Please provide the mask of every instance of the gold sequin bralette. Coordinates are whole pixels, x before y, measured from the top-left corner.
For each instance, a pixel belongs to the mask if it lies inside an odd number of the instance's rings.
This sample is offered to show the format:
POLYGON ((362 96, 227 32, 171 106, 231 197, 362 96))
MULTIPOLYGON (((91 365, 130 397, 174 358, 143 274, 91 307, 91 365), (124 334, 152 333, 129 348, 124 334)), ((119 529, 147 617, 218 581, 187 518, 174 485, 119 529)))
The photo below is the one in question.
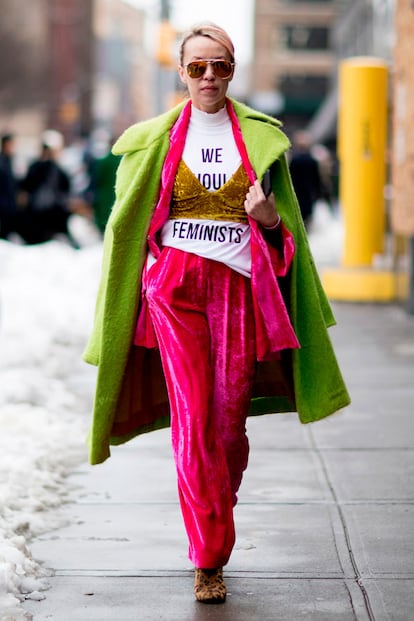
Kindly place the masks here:
POLYGON ((170 215, 171 219, 187 218, 229 221, 247 223, 248 219, 244 206, 245 197, 251 184, 241 163, 239 167, 229 180, 216 191, 210 191, 206 189, 185 163, 182 159, 178 167, 174 185, 170 215))

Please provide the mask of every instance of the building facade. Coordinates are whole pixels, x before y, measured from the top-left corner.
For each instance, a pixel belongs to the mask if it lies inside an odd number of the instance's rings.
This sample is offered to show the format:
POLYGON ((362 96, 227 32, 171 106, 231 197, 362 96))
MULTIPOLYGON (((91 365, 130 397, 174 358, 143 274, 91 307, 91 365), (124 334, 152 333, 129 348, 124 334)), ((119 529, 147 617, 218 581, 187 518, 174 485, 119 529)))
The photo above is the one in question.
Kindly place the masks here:
POLYGON ((394 39, 393 19, 396 0, 256 0, 254 44, 250 103, 282 119, 288 132, 307 127, 315 141, 334 143, 336 132, 337 108, 337 70, 340 59, 363 55, 374 55, 391 62, 394 39))
POLYGON ((93 12, 93 0, 48 0, 43 6, 46 30, 45 37, 48 51, 46 59, 45 107, 45 124, 62 132, 68 143, 79 135, 89 133, 93 126, 91 106, 94 64, 93 12))
POLYGON ((321 105, 329 91, 332 75, 335 70, 335 56, 331 43, 331 34, 336 15, 336 6, 333 0, 304 1, 290 0, 256 0, 253 64, 251 86, 252 94, 250 100, 252 104, 282 119, 288 132, 306 126, 321 105))
POLYGON ((0 51, 3 46, 3 57, 11 60, 0 65, 0 132, 13 132, 16 136, 19 153, 24 153, 25 161, 38 153, 40 133, 47 128, 56 129, 64 135, 66 144, 88 135, 96 128, 104 127, 109 134, 116 135, 131 123, 151 115, 154 109, 154 59, 147 50, 146 41, 147 13, 124 0, 32 0, 28 3, 24 0, 2 0, 3 17, 0 23, 0 51))
POLYGON ((145 45, 146 33, 146 13, 122 0, 94 0, 93 30, 94 36, 95 54, 92 109, 95 126, 103 127, 113 135, 117 135, 129 125, 150 116, 154 109, 154 60, 150 55, 145 45))
MULTIPOLYGON (((392 186, 391 219, 394 232, 414 239, 414 195, 413 191, 414 177, 414 69, 412 50, 414 35, 414 4, 409 0, 398 0, 396 11, 396 39, 394 55, 393 88, 393 114, 392 133, 393 137, 391 161, 392 175, 392 186)), ((413 313, 414 311, 414 297, 413 299, 413 313)))

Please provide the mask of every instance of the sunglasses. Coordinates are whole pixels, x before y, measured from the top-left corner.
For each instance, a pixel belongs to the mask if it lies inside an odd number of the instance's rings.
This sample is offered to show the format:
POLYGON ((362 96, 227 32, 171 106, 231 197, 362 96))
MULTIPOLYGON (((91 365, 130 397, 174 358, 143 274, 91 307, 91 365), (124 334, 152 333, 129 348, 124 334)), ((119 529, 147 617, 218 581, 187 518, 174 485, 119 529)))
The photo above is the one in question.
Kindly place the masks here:
POLYGON ((212 67, 216 76, 223 79, 227 79, 232 75, 235 64, 227 60, 205 59, 207 60, 202 60, 190 62, 185 66, 187 73, 190 78, 197 79, 202 77, 206 71, 209 63, 212 67))

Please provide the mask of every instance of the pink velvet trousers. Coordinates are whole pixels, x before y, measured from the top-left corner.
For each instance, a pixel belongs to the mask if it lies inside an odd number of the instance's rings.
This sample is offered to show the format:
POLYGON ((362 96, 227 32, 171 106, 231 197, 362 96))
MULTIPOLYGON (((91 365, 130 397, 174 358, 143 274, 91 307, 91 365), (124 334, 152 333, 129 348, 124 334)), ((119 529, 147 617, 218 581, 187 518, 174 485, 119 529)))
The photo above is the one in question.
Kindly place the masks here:
POLYGON ((189 543, 189 558, 196 567, 207 568, 221 567, 228 562, 235 540, 233 508, 237 501, 237 494, 248 459, 249 446, 245 428, 256 364, 255 331, 250 280, 221 263, 171 248, 164 248, 159 258, 146 274, 145 291, 149 312, 158 342, 170 401, 172 444, 177 473, 180 504, 189 543))

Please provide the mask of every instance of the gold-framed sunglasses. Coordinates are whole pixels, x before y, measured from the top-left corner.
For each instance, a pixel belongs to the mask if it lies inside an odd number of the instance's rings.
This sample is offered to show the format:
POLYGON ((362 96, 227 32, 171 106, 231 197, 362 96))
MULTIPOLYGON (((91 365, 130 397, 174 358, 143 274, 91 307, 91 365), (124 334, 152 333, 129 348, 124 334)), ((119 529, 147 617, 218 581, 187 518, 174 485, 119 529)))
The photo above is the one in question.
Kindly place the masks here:
POLYGON ((223 79, 227 79, 231 77, 235 64, 227 60, 221 59, 205 59, 201 60, 193 61, 184 66, 190 78, 197 79, 202 77, 206 71, 209 63, 211 65, 216 76, 223 79))

